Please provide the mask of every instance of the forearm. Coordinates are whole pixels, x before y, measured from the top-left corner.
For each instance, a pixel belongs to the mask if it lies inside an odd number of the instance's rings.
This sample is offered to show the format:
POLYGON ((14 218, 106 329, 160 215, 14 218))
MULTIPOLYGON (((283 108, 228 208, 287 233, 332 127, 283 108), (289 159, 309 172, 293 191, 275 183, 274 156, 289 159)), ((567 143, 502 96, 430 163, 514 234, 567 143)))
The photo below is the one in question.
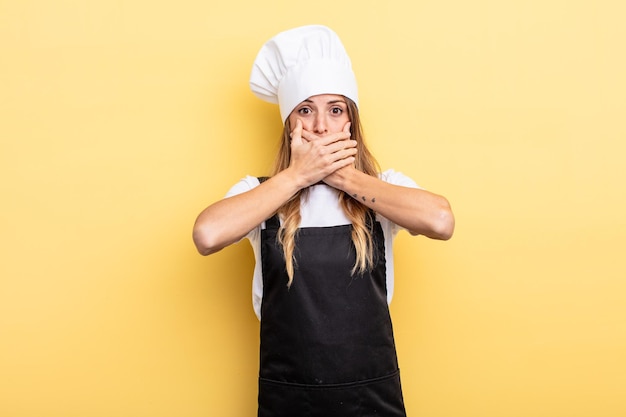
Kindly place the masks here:
POLYGON ((454 229, 454 217, 448 201, 443 197, 425 190, 394 185, 356 170, 352 169, 346 171, 336 186, 363 204, 400 226, 405 228, 413 235, 421 234, 430 238, 446 240, 451 237, 454 229))
POLYGON ((196 220, 193 230, 193 240, 199 252, 203 255, 208 255, 216 252, 246 236, 252 230, 273 214, 301 188, 288 171, 283 171, 247 192, 217 201, 202 211, 196 220))

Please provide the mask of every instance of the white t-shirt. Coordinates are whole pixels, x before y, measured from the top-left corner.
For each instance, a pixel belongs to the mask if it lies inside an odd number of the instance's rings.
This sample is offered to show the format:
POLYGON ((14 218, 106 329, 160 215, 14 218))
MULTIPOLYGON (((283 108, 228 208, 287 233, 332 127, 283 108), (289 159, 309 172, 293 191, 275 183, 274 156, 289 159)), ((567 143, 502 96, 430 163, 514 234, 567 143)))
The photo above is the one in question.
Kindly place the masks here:
MULTIPOLYGON (((324 184, 319 184, 310 187, 309 197, 301 204, 301 222, 300 227, 326 227, 351 224, 343 211, 333 188, 324 184)), ((263 292, 262 266, 261 259, 261 230, 265 228, 265 221, 251 231, 247 236, 252 246, 255 258, 255 264, 252 287, 252 300, 255 313, 259 319, 263 292)), ((377 213, 376 218, 381 224, 385 239, 385 246, 387 297, 387 301, 391 303, 394 287, 394 270, 392 244, 396 235, 402 228, 377 213)), ((419 188, 413 180, 401 173, 391 170, 387 170, 379 175, 382 180, 391 184, 414 188, 419 188)), ((251 190, 260 184, 257 177, 247 176, 233 186, 225 197, 230 197, 251 190)))

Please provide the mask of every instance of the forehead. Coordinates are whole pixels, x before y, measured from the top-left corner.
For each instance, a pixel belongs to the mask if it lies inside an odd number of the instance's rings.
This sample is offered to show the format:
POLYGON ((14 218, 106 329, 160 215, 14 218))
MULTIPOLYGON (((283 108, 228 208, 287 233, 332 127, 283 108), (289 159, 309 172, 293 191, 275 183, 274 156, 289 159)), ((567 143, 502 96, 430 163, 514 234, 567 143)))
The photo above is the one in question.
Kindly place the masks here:
POLYGON ((319 95, 312 96, 302 102, 305 103, 309 103, 320 104, 335 103, 339 102, 344 103, 346 102, 345 98, 341 95, 331 94, 323 94, 319 95))

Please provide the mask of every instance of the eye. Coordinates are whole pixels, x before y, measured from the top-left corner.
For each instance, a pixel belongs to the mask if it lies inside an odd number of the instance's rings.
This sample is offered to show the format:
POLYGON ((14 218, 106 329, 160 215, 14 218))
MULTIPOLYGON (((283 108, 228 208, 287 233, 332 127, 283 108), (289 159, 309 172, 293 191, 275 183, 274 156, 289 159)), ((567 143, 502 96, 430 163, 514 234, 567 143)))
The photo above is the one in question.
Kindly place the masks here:
POLYGON ((311 110, 309 107, 303 107, 298 110, 298 113, 302 115, 306 115, 311 114, 312 111, 311 110))
POLYGON ((338 107, 335 107, 331 108, 331 114, 336 115, 340 115, 344 112, 343 108, 336 106, 338 107))

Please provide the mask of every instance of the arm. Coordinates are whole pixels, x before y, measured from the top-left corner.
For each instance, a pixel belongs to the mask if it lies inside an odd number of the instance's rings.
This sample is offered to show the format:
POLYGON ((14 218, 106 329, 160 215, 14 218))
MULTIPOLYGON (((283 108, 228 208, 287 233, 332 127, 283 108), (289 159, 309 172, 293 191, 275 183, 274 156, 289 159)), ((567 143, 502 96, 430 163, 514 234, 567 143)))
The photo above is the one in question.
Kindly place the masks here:
POLYGON ((200 254, 207 255, 214 253, 238 241, 247 235, 250 231, 272 215, 299 190, 319 181, 333 172, 354 162, 355 142, 349 139, 349 133, 342 132, 326 137, 319 141, 309 142, 301 139, 302 126, 299 122, 292 136, 291 151, 291 159, 289 167, 251 190, 216 202, 204 209, 197 218, 193 230, 193 240, 200 254))
POLYGON ((394 185, 356 170, 350 165, 335 172, 323 180, 328 184, 345 192, 362 203, 398 225, 407 229, 412 236, 420 234, 430 238, 444 240, 450 239, 454 231, 455 221, 449 202, 442 196, 424 190, 394 185))
POLYGON ((298 191, 298 186, 284 170, 257 187, 241 194, 219 200, 202 211, 196 220, 193 230, 193 240, 200 254, 207 255, 214 253, 242 239, 254 228, 270 216, 286 201, 298 191))

